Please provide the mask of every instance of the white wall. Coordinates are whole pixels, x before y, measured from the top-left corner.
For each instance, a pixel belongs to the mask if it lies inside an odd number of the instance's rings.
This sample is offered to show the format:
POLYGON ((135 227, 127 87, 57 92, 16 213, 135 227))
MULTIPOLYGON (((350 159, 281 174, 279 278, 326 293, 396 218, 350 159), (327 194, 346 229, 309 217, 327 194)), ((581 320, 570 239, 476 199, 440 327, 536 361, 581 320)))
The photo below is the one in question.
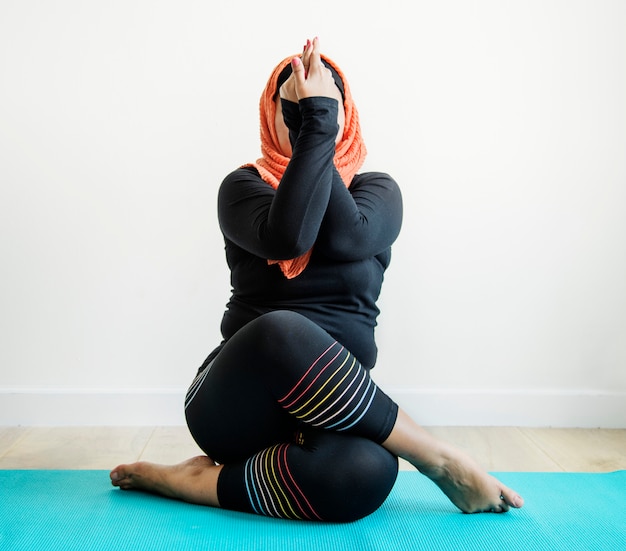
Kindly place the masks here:
POLYGON ((340 64, 350 80, 370 154, 365 168, 390 172, 400 182, 405 198, 405 222, 382 295, 376 380, 425 424, 626 426, 626 3, 619 1, 364 1, 295 3, 126 0, 108 2, 3 0, 0 10, 0 424, 165 424, 182 422, 180 397, 202 359, 219 340, 219 322, 229 288, 215 212, 216 190, 227 172, 259 155, 257 101, 271 68, 286 55, 297 52, 308 36, 320 35, 325 52, 340 64))

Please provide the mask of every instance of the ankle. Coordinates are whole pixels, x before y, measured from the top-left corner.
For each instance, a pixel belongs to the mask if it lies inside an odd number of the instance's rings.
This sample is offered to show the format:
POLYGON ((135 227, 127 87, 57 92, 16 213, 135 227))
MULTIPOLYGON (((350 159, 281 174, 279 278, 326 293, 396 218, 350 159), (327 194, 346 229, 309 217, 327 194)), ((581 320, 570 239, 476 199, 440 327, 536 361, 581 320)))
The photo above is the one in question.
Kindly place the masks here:
POLYGON ((412 463, 420 472, 432 480, 436 480, 444 478, 448 476, 449 466, 452 460, 444 451, 436 451, 432 450, 427 460, 421 458, 412 463))

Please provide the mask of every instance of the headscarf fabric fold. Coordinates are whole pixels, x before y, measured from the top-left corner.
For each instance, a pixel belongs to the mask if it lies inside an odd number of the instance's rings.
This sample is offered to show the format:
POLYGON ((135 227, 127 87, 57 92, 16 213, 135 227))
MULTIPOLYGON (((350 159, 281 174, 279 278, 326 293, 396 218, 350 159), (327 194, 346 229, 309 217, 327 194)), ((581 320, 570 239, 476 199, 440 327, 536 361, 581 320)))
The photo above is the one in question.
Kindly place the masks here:
MULTIPOLYGON (((260 132, 262 157, 255 162, 243 166, 254 166, 263 180, 277 190, 290 159, 281 153, 275 126, 277 84, 280 74, 295 56, 291 56, 278 63, 269 78, 260 100, 260 132)), ((326 55, 321 55, 322 60, 333 68, 343 83, 345 122, 343 135, 335 149, 334 164, 346 187, 350 186, 353 178, 364 162, 367 151, 361 135, 358 113, 353 101, 349 86, 341 70, 326 55)), ((294 259, 276 261, 267 259, 269 264, 278 264, 285 277, 291 279, 302 273, 308 264, 312 251, 310 250, 304 254, 294 259)))

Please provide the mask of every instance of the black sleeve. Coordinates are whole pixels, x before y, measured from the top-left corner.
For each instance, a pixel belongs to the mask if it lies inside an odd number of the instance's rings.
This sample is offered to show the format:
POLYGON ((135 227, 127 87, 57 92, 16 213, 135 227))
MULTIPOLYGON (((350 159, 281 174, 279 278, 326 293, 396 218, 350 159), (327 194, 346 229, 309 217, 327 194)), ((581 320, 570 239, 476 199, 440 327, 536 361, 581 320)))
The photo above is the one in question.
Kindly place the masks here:
POLYGON ((283 119, 289 131, 290 144, 294 149, 302 124, 302 116, 301 116, 299 104, 281 98, 281 104, 283 116, 283 119))
POLYGON ((374 256, 386 250, 395 240, 400 232, 403 208, 401 193, 397 183, 387 174, 375 172, 365 173, 355 177, 348 190, 335 169, 332 187, 332 193, 316 246, 320 250, 327 256, 339 260, 352 261, 374 256))
POLYGON ((337 100, 323 97, 301 99, 299 105, 302 123, 293 148, 293 154, 277 190, 262 181, 256 170, 239 169, 230 174, 221 185, 218 200, 218 214, 221 230, 227 238, 246 250, 260 257, 276 260, 295 258, 309 250, 315 242, 330 198, 333 176, 333 160, 337 130, 337 100))

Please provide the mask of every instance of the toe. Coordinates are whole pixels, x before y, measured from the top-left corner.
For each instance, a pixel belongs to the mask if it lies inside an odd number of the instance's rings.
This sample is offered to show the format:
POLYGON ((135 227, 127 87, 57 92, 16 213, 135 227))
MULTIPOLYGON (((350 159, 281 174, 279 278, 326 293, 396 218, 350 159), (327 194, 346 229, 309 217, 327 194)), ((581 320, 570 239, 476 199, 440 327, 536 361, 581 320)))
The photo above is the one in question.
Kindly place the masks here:
POLYGON ((115 469, 110 472, 110 478, 113 485, 117 484, 121 478, 121 476, 118 470, 116 469, 115 469))
POLYGON ((112 485, 116 486, 120 486, 128 481, 128 476, 125 470, 125 465, 121 465, 113 469, 110 473, 110 477, 112 485))
POLYGON ((504 500, 501 500, 495 512, 500 513, 504 513, 508 511, 509 511, 510 507, 504 500))
POLYGON ((506 511, 511 507, 516 508, 520 508, 523 506, 524 502, 523 498, 518 494, 514 491, 509 488, 503 486, 501 489, 501 498, 502 504, 507 506, 506 511))

